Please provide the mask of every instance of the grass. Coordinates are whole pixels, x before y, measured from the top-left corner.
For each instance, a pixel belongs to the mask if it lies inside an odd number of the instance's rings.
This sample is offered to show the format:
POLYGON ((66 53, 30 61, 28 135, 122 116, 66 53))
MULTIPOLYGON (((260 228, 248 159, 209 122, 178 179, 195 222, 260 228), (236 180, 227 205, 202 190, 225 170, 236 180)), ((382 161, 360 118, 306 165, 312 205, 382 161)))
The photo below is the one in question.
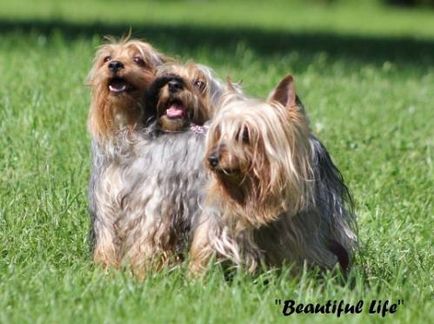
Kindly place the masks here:
MULTIPOLYGON (((243 1, 206 2, 202 1, 131 2, 127 5, 115 1, 71 2, 19 0, 0 4, 0 221, 0 323, 115 322, 200 322, 284 322, 291 320, 310 322, 336 321, 333 315, 294 315, 284 318, 274 299, 295 299, 299 302, 324 303, 329 299, 350 302, 377 300, 405 300, 397 312, 383 319, 396 322, 429 322, 433 320, 432 193, 434 182, 432 160, 433 156, 434 12, 384 9, 371 1, 363 5, 352 2, 326 6, 311 2, 303 7, 300 2, 246 5, 243 1), (89 137, 86 130, 89 90, 84 84, 94 51, 104 34, 123 35, 131 25, 136 36, 144 37, 165 52, 183 59, 192 58, 213 67, 222 78, 230 74, 234 80, 243 79, 246 92, 264 97, 287 72, 295 74, 298 91, 310 115, 313 130, 325 143, 349 184, 356 202, 362 246, 349 282, 345 284, 333 273, 319 280, 315 273, 307 272, 297 279, 269 272, 255 279, 239 274, 232 283, 225 282, 219 269, 215 268, 204 282, 187 280, 183 267, 167 273, 156 273, 140 284, 126 273, 113 272, 106 274, 90 263, 87 241, 88 223, 86 189, 89 172, 89 137)), ((343 316, 345 322, 378 322, 382 316, 367 314, 366 309, 362 314, 343 316)))

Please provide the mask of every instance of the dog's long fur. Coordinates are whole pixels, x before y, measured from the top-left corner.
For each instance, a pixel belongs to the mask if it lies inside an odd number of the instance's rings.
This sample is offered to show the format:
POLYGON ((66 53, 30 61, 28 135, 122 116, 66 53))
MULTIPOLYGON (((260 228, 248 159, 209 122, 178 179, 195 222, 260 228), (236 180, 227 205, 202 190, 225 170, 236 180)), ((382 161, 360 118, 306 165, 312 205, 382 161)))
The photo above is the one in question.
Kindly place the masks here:
POLYGON ((123 179, 128 194, 119 207, 123 212, 116 225, 118 229, 117 236, 121 238, 122 244, 118 247, 121 259, 126 260, 140 276, 150 269, 157 269, 164 265, 174 264, 183 259, 191 239, 192 224, 196 223, 204 193, 203 189, 207 181, 207 175, 203 166, 205 127, 197 128, 195 116, 200 115, 205 117, 200 122, 205 123, 210 117, 214 108, 213 102, 224 92, 225 84, 215 77, 213 73, 208 67, 190 63, 186 66, 172 64, 159 67, 157 76, 147 95, 148 111, 153 110, 147 121, 144 137, 134 147, 135 155, 124 174, 123 179), (182 98, 184 106, 193 108, 195 112, 192 119, 186 118, 189 127, 184 126, 177 131, 162 129, 159 119, 160 115, 158 104, 166 94, 163 90, 173 78, 180 79, 184 85, 182 98), (192 84, 200 75, 206 91, 196 91, 192 84))
POLYGON ((142 133, 144 126, 143 117, 145 109, 144 104, 144 94, 155 78, 155 69, 168 59, 149 44, 139 40, 123 39, 119 41, 112 40, 98 49, 88 79, 92 95, 89 116, 89 128, 92 138, 92 168, 89 186, 89 207, 91 218, 90 242, 94 261, 105 266, 118 266, 120 261, 117 246, 117 240, 115 224, 120 215, 119 203, 127 193, 123 177, 131 160, 135 157, 133 147, 139 142, 143 141, 142 133))
POLYGON ((257 271, 261 265, 280 267, 283 263, 292 263, 295 271, 305 264, 329 268, 339 262, 344 270, 348 269, 356 238, 354 232, 354 215, 351 209, 351 200, 341 175, 324 147, 309 131, 303 108, 295 95, 292 77, 286 77, 279 85, 266 102, 249 99, 239 94, 229 94, 219 111, 208 133, 207 146, 208 167, 213 171, 203 211, 196 226, 191 249, 190 271, 194 273, 202 272, 214 256, 221 261, 229 261, 252 272, 257 271), (243 140, 244 133, 248 134, 247 139, 243 140))
POLYGON ((190 131, 174 134, 164 134, 154 137, 147 135, 134 145, 134 155, 130 155, 126 163, 117 169, 122 190, 118 192, 109 192, 109 199, 117 198, 112 202, 111 207, 117 211, 117 217, 114 223, 115 246, 118 259, 122 262, 132 266, 135 273, 141 276, 151 269, 158 269, 165 265, 176 263, 182 259, 190 236, 191 226, 198 212, 203 188, 205 181, 202 165, 204 135, 190 131))
MULTIPOLYGON (((103 145, 104 149, 94 141, 93 150, 93 168, 90 187, 94 260, 106 266, 130 266, 135 274, 142 278, 150 269, 158 269, 165 265, 176 263, 183 258, 191 233, 191 225, 197 217, 205 183, 205 173, 202 164, 205 137, 203 133, 187 128, 175 133, 165 133, 158 125, 156 107, 146 106, 140 122, 142 126, 133 128, 125 127, 117 131, 109 145, 103 145), (108 146, 115 153, 109 153, 108 146)), ((155 88, 164 87, 169 79, 160 81, 157 76, 153 83, 146 86, 148 95, 160 96, 160 91, 148 91, 155 88)), ((148 98, 147 102, 158 102, 158 98, 148 98)))

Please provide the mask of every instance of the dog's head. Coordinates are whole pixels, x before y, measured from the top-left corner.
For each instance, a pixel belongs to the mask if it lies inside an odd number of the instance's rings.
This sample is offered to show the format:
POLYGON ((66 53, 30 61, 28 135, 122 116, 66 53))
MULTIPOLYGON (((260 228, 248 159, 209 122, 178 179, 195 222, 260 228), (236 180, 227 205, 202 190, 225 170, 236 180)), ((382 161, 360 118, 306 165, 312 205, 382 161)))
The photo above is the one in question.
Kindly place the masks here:
POLYGON ((216 102, 223 92, 224 88, 224 84, 214 77, 213 73, 209 68, 202 65, 191 63, 183 65, 177 64, 169 64, 159 67, 156 78, 148 94, 149 105, 155 108, 155 117, 160 129, 164 131, 181 131, 193 124, 202 125, 211 118, 216 102))
POLYGON ((286 76, 272 93, 267 101, 258 100, 245 97, 236 92, 230 92, 226 94, 208 132, 207 139, 206 165, 212 172, 219 186, 224 193, 239 204, 244 205, 252 204, 267 207, 298 210, 303 206, 303 195, 307 192, 308 182, 312 179, 310 163, 309 132, 308 122, 304 115, 297 107, 293 80, 292 76, 286 76))
POLYGON ((154 80, 156 67, 162 64, 167 59, 148 43, 137 40, 122 40, 118 42, 113 41, 99 48, 94 59, 94 64, 88 76, 88 82, 92 90, 92 99, 90 115, 90 127, 92 134, 98 137, 105 137, 117 130, 126 127, 135 127, 142 119, 144 101, 143 94, 154 80))

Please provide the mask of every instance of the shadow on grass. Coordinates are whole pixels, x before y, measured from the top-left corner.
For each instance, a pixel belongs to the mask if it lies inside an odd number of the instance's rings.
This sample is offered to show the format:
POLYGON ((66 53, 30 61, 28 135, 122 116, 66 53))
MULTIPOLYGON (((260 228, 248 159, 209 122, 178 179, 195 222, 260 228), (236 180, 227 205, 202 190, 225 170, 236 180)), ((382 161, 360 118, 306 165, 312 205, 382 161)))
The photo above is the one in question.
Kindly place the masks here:
POLYGON ((265 30, 253 27, 230 27, 144 24, 131 24, 76 23, 59 20, 23 20, 19 21, 3 19, 0 23, 1 34, 21 33, 42 34, 49 36, 55 33, 60 33, 65 39, 89 38, 99 35, 111 35, 120 36, 127 33, 130 28, 134 31, 134 36, 144 38, 156 44, 169 44, 169 46, 182 51, 189 51, 199 48, 207 47, 230 52, 241 42, 261 56, 277 54, 282 55, 296 51, 303 57, 309 58, 320 53, 326 53, 331 58, 363 63, 382 64, 386 61, 417 67, 425 68, 434 63, 434 40, 420 40, 407 37, 403 38, 383 37, 333 34, 325 32, 298 32, 271 30, 265 30))

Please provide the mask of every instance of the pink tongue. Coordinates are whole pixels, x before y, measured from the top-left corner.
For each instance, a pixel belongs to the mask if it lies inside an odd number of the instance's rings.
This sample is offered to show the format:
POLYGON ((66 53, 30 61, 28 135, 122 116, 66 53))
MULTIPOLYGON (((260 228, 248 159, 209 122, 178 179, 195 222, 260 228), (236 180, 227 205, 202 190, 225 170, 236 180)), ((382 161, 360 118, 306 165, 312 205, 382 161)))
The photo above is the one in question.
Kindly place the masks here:
POLYGON ((184 108, 182 105, 176 104, 172 104, 166 111, 166 115, 170 118, 178 118, 183 116, 184 114, 184 108))

